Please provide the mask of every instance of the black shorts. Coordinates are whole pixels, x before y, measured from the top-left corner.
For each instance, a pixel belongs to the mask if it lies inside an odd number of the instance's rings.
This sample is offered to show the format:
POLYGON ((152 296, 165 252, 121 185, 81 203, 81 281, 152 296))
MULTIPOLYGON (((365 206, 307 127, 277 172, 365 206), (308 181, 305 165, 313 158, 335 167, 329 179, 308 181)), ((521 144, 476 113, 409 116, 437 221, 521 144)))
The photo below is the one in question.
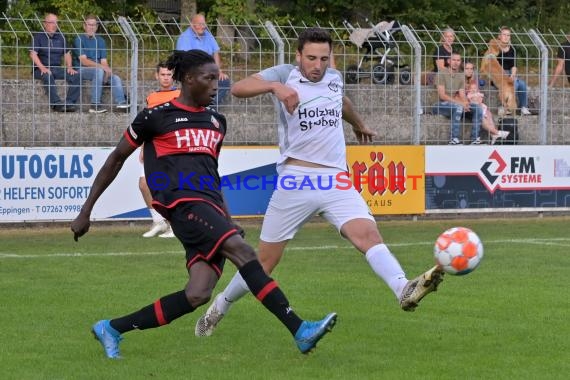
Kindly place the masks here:
POLYGON ((227 219, 224 212, 219 206, 207 201, 198 201, 184 202, 177 205, 170 211, 170 224, 176 236, 182 243, 186 252, 187 268, 189 268, 198 261, 205 261, 221 276, 226 258, 219 253, 219 249, 226 239, 238 233, 236 226, 227 219))

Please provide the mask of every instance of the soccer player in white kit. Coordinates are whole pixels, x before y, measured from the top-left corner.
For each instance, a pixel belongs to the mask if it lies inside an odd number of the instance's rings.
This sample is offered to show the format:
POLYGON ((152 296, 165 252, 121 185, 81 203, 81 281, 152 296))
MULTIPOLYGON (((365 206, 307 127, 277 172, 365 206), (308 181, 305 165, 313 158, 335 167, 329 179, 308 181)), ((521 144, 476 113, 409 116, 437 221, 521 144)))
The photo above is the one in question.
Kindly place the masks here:
MULTIPOLYGON (((278 181, 264 217, 258 250, 260 260, 267 273, 271 273, 279 262, 289 241, 305 223, 318 213, 335 226, 342 236, 350 241, 356 249, 363 253, 372 269, 393 291, 403 310, 413 311, 423 297, 436 289, 443 276, 443 270, 436 266, 409 282, 399 263, 384 243, 376 224, 365 201, 353 187, 347 190, 345 182, 337 182, 338 178, 347 172, 346 147, 342 123, 343 118, 351 124, 360 143, 370 142, 375 133, 365 125, 348 98, 344 96, 342 75, 339 71, 329 68, 332 40, 328 32, 319 28, 308 28, 299 35, 296 56, 297 66, 288 64, 271 67, 235 83, 231 91, 234 96, 244 98, 270 93, 280 102, 279 137, 280 157, 277 163, 278 181), (280 186, 286 176, 288 186, 280 186)), ((209 336, 234 302, 247 293, 248 288, 238 272, 224 290, 214 300, 206 312, 196 323, 195 334, 199 336, 209 336)))

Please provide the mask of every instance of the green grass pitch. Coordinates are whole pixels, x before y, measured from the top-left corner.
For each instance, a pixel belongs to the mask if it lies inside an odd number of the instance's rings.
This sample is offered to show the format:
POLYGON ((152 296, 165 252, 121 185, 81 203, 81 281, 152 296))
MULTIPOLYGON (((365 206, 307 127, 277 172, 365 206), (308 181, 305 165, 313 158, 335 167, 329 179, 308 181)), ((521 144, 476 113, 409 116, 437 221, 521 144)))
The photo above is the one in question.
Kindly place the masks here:
MULTIPOLYGON (((93 225, 90 232, 76 244, 68 227, 14 229, 0 228, 0 285, 1 299, 0 366, 3 379, 418 379, 567 379, 570 372, 570 303, 568 279, 570 275, 570 217, 549 217, 545 218, 381 221, 379 227, 394 254, 398 257, 410 279, 433 265, 432 248, 438 234, 450 227, 460 225, 474 229, 482 239, 486 254, 478 270, 464 277, 447 276, 437 292, 426 297, 414 313, 402 312, 389 288, 373 274, 365 259, 329 226, 321 223, 309 223, 291 244, 274 275, 297 312, 305 319, 319 319, 332 310, 339 314, 338 324, 310 356, 299 354, 288 331, 250 295, 237 303, 211 338, 195 338, 193 326, 205 307, 162 328, 128 333, 121 345, 123 360, 113 361, 105 358, 101 347, 92 337, 89 329, 96 320, 124 315, 184 286, 187 277, 181 247, 176 239, 142 239, 145 225, 93 225)), ((247 240, 256 246, 259 231, 257 223, 246 224, 247 240)), ((228 282, 236 269, 228 262, 215 294, 228 282)))

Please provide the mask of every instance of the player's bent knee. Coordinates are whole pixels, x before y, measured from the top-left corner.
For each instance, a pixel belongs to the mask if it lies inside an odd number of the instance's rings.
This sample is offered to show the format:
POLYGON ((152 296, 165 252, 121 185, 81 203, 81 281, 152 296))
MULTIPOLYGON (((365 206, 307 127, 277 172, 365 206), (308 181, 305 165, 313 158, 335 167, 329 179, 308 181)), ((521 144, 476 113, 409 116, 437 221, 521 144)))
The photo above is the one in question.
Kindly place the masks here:
POLYGON ((186 292, 186 296, 189 303, 191 305, 196 308, 209 302, 211 298, 211 292, 186 292))

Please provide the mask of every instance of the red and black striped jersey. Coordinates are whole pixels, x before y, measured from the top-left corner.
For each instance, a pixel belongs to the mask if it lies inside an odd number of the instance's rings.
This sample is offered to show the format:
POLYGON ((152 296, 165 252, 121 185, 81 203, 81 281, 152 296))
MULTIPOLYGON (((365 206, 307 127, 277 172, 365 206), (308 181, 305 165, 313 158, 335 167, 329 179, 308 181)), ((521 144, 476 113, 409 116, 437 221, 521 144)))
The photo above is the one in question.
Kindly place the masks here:
POLYGON ((169 208, 181 201, 186 201, 198 198, 212 201, 219 205, 223 203, 220 186, 220 178, 218 172, 218 158, 227 127, 225 117, 210 108, 197 108, 189 107, 174 100, 158 106, 141 111, 123 135, 131 145, 138 147, 144 143, 144 163, 146 179, 154 199, 153 204, 169 208))

